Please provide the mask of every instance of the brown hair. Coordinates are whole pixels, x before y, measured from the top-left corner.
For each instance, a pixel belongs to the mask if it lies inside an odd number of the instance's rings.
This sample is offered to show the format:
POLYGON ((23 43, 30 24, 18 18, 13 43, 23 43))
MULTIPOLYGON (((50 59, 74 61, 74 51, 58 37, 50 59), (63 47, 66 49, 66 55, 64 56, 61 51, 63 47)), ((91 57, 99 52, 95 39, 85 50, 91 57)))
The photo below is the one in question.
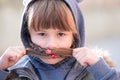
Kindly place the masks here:
POLYGON ((27 14, 28 24, 28 28, 29 30, 34 29, 35 31, 39 31, 41 29, 50 29, 48 28, 58 29, 64 31, 71 31, 73 32, 74 42, 78 39, 77 34, 76 26, 75 23, 74 19, 70 10, 63 0, 39 0, 35 2, 29 9, 27 14))
POLYGON ((56 29, 57 27, 57 29, 70 31, 70 30, 74 32, 76 32, 76 29, 74 20, 71 12, 70 11, 70 10, 65 3, 61 0, 39 0, 35 2, 30 8, 28 12, 28 25, 30 30, 31 28, 37 31, 38 30, 42 29, 40 28, 45 29, 52 28, 56 29))

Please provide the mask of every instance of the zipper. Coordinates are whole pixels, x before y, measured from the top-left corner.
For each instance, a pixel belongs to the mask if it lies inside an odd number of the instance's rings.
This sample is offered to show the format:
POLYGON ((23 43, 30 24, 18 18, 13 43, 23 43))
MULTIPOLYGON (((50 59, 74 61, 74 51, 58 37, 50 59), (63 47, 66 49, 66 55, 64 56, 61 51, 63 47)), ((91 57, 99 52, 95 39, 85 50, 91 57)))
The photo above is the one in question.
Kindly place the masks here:
POLYGON ((87 73, 87 68, 86 70, 87 67, 88 66, 84 67, 80 74, 77 76, 75 80, 81 80, 85 77, 87 73))
POLYGON ((81 66, 77 61, 74 66, 72 68, 68 73, 64 79, 65 80, 81 80, 85 77, 88 72, 86 68, 87 68, 87 66, 85 67, 81 66))

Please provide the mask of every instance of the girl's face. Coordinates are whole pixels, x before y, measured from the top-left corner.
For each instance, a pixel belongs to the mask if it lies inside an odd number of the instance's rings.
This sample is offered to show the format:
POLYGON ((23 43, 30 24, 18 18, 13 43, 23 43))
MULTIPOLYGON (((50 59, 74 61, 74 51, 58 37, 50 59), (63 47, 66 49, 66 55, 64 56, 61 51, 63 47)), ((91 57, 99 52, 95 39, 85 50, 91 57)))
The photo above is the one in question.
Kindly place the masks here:
POLYGON ((30 29, 30 34, 32 42, 38 45, 43 48, 47 48, 51 49, 56 48, 70 48, 72 44, 73 40, 73 35, 71 31, 63 31, 56 29, 42 29, 38 31, 34 31, 34 29, 32 29, 31 31, 30 29))
MULTIPOLYGON (((70 10, 66 4, 63 1, 59 0, 51 0, 49 3, 49 0, 38 0, 37 2, 32 5, 29 9, 27 16, 28 24, 28 28, 30 35, 31 39, 33 43, 38 45, 43 48, 47 48, 51 49, 58 48, 69 48, 73 46, 74 45, 72 45, 74 41, 73 37, 73 33, 77 33, 76 26, 74 20, 74 19, 70 10)), ((45 62, 50 64, 54 64, 64 59, 60 57, 59 59, 59 57, 55 59, 49 58, 40 58, 45 62)))

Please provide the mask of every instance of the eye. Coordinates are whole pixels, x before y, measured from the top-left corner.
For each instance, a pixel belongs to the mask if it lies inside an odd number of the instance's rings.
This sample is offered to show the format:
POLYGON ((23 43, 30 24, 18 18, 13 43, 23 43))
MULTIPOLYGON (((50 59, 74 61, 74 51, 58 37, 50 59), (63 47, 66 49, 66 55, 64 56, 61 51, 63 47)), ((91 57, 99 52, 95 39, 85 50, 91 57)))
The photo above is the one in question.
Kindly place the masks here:
POLYGON ((44 33, 38 33, 38 35, 42 36, 46 36, 46 34, 44 33))
POLYGON ((58 36, 63 37, 65 36, 65 33, 58 33, 58 36))

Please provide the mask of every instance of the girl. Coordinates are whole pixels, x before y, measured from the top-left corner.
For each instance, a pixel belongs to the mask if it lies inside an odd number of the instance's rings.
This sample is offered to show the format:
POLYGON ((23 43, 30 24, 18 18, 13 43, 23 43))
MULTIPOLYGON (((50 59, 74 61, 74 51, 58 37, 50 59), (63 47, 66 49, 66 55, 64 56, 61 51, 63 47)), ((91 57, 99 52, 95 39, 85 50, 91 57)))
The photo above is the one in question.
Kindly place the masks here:
POLYGON ((1 80, 54 80, 119 80, 120 78, 120 73, 109 67, 104 60, 96 55, 96 53, 88 48, 84 47, 84 26, 83 17, 79 8, 78 4, 79 0, 25 0, 25 10, 23 14, 22 26, 21 31, 21 37, 24 47, 19 46, 17 47, 9 47, 0 58, 0 69, 1 80))

